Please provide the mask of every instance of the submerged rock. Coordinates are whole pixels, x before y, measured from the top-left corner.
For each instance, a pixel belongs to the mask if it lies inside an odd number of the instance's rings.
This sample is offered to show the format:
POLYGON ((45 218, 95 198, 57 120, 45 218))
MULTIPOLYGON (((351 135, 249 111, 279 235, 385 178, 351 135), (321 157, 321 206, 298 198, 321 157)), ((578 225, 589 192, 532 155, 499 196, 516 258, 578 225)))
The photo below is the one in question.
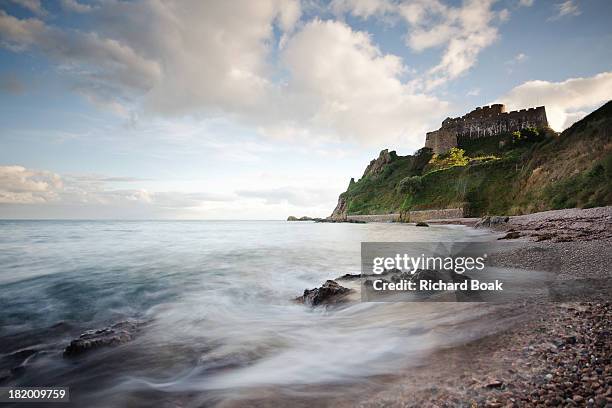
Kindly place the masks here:
POLYGON ((96 349, 101 347, 114 346, 126 343, 133 339, 141 323, 130 321, 122 321, 106 328, 94 330, 89 330, 80 335, 79 338, 72 340, 68 346, 64 349, 64 356, 72 356, 79 355, 90 350, 96 349))
POLYGON ((344 300, 345 296, 352 292, 352 289, 347 288, 340 285, 336 282, 332 280, 327 280, 321 287, 312 289, 305 289, 303 295, 295 299, 297 302, 307 304, 313 306, 317 306, 323 304, 331 304, 340 302, 344 300))

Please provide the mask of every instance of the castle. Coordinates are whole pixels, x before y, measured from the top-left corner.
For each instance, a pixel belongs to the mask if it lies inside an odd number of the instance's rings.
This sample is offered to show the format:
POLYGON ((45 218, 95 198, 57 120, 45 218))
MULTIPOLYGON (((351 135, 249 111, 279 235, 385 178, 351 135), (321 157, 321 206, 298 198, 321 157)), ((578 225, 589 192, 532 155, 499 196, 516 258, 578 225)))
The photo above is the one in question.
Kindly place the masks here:
POLYGON ((461 142, 495 135, 505 132, 511 132, 530 127, 540 128, 548 126, 546 112, 544 106, 507 112, 504 104, 494 104, 490 106, 479 107, 463 116, 456 118, 448 118, 443 121, 440 129, 426 134, 425 147, 431 148, 435 154, 443 153, 453 147, 457 147, 461 142))

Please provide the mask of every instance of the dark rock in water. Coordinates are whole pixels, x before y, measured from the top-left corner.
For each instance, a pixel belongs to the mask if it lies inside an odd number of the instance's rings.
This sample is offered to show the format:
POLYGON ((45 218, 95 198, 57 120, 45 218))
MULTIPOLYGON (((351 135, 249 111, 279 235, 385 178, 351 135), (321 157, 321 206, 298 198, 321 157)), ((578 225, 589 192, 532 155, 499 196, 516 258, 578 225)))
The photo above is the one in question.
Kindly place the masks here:
POLYGON ((363 224, 367 223, 366 221, 353 219, 345 218, 314 218, 313 221, 320 223, 352 223, 363 224))
POLYGON ((479 221, 475 224, 475 228, 487 228, 494 227, 498 225, 503 224, 508 222, 510 218, 507 216, 488 216, 484 217, 479 221))
POLYGON ((427 223, 423 222, 417 222, 416 225, 418 227, 429 227, 429 225, 427 223))
POLYGON ((363 276, 360 274, 345 274, 335 279, 338 280, 356 280, 361 278, 363 276))
POLYGON ((520 232, 516 231, 510 231, 512 232, 508 232, 505 236, 498 238, 498 240, 513 239, 521 238, 519 237, 521 236, 520 232))
POLYGON ((304 290, 304 295, 294 299, 298 302, 313 306, 317 306, 323 304, 330 304, 337 303, 343 300, 346 295, 353 291, 352 289, 346 288, 340 285, 336 282, 332 280, 327 280, 320 288, 308 289, 304 290))
POLYGON ((90 350, 108 346, 114 346, 126 343, 133 339, 137 331, 140 323, 131 321, 124 321, 102 329, 85 331, 79 338, 72 340, 70 344, 64 349, 64 356, 73 356, 81 354, 90 350))

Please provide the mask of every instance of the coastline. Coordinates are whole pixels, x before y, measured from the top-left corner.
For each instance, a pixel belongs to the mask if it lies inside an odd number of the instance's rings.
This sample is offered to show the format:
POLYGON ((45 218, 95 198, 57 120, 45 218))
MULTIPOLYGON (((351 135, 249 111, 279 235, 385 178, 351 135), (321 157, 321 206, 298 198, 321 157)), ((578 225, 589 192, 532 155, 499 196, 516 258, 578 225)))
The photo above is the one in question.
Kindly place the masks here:
MULTIPOLYGON (((606 296, 559 303, 540 302, 515 306, 521 317, 520 323, 502 332, 459 346, 436 352, 428 358, 427 363, 404 373, 381 391, 362 402, 361 406, 475 406, 498 407, 547 406, 582 406, 603 407, 612 406, 612 304, 606 296)), ((559 280, 580 278, 609 280, 612 276, 610 245, 612 241, 612 207, 558 210, 511 217, 506 221, 487 226, 492 232, 502 234, 518 231, 518 239, 525 243, 521 250, 510 250, 507 255, 512 264, 525 266, 547 254, 560 262, 559 280)), ((462 225, 475 228, 480 220, 474 217, 448 220, 428 220, 432 224, 462 225)))
MULTIPOLYGON (((317 402, 335 406, 390 407, 447 407, 464 406, 493 407, 570 406, 605 407, 612 406, 612 304, 604 289, 602 294, 560 302, 544 300, 511 305, 498 311, 516 320, 513 325, 496 333, 444 349, 435 351, 416 367, 406 368, 403 372, 376 380, 355 395, 317 402)), ((486 228, 501 239, 511 232, 513 239, 523 244, 504 253, 505 261, 511 265, 526 268, 545 257, 558 262, 558 280, 593 279, 608 282, 612 277, 610 245, 612 241, 612 206, 598 208, 557 210, 511 217, 498 217, 493 220, 467 218, 426 221, 433 225, 461 225, 470 228, 486 228)))

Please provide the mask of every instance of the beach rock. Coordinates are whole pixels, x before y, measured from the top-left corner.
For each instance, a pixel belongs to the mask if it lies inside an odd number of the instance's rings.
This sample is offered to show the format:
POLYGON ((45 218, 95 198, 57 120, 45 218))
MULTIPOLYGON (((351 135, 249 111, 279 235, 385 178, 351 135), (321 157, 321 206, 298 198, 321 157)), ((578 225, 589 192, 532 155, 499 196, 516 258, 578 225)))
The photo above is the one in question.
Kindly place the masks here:
POLYGON ((308 289, 305 290, 303 295, 295 299, 298 302, 313 306, 317 306, 323 304, 331 304, 343 301, 346 295, 353 291, 352 289, 346 288, 340 285, 336 282, 332 280, 327 280, 320 288, 308 289))
POLYGON ((429 227, 429 224, 428 224, 424 222, 417 222, 415 226, 420 227, 429 227))
POLYGON ((510 231, 512 232, 508 232, 505 236, 498 238, 498 240, 515 239, 520 238, 521 234, 520 232, 516 231, 510 231))
POLYGON ((475 224, 475 228, 489 228, 497 226, 508 222, 510 218, 507 216, 487 216, 482 218, 480 218, 482 219, 475 224))
POLYGON ((503 381, 498 380, 494 380, 489 382, 485 385, 485 388, 502 388, 504 384, 503 381))
POLYGON ((76 356, 88 351, 102 347, 114 346, 126 343, 133 340, 140 323, 131 321, 122 321, 106 328, 94 330, 89 330, 80 335, 79 338, 72 340, 68 346, 64 349, 64 356, 76 356))

